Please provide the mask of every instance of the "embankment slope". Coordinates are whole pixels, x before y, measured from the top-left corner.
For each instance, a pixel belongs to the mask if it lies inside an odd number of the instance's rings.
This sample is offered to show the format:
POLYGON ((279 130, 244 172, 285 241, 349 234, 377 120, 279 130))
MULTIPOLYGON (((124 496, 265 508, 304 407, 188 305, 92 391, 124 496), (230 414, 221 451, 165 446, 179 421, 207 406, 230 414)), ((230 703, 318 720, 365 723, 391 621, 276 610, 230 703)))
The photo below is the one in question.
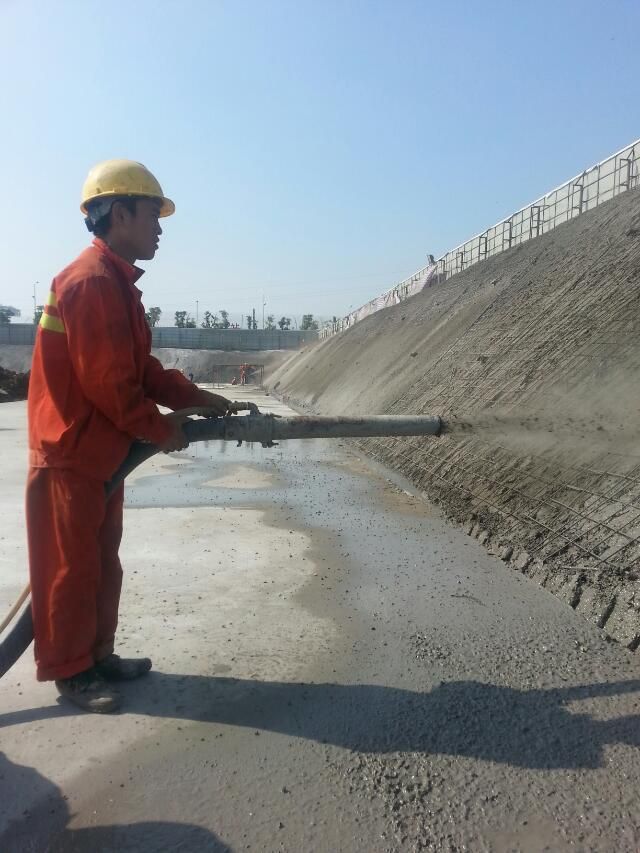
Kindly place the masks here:
POLYGON ((634 189, 539 238, 479 264, 397 306, 381 312, 312 349, 296 354, 272 375, 268 385, 299 406, 327 414, 434 413, 451 421, 452 431, 438 440, 367 440, 364 449, 406 475, 482 542, 634 650, 640 643, 640 457, 637 447, 640 416, 640 191, 634 189))

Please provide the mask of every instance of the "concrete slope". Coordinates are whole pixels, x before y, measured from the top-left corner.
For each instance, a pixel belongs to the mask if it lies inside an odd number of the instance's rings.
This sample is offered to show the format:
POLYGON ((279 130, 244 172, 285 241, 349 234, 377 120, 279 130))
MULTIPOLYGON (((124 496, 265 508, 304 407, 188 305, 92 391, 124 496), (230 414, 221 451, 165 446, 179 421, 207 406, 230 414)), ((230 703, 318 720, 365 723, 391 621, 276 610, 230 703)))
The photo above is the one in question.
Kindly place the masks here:
POLYGON ((640 302, 640 191, 634 190, 533 241, 477 265, 406 302, 371 317, 312 350, 294 355, 271 379, 271 387, 297 405, 325 413, 435 413, 452 420, 452 432, 439 442, 382 440, 363 443, 368 451, 404 473, 483 543, 555 593, 622 642, 635 649, 640 641, 640 586, 638 579, 640 523, 640 479, 635 443, 640 395, 640 349, 637 342, 640 302))

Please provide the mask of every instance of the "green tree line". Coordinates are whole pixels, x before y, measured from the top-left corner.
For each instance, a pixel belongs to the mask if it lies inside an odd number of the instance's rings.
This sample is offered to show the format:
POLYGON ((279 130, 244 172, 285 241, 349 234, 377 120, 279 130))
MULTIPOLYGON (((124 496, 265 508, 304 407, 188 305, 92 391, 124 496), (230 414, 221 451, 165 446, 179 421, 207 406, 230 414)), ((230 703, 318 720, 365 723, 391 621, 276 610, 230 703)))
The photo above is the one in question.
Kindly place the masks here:
MULTIPOLYGON (((213 313, 209 310, 205 311, 200 326, 206 329, 224 329, 235 328, 229 319, 229 312, 223 309, 217 313, 213 313)), ((274 315, 268 315, 265 320, 265 330, 290 330, 292 326, 292 318, 283 316, 277 321, 274 315)), ((178 328, 197 328, 197 323, 193 316, 185 310, 175 311, 174 318, 174 326, 178 328)), ((158 325, 162 314, 161 309, 156 306, 149 308, 146 312, 147 321, 152 328, 158 325)), ((312 314, 304 314, 302 318, 300 330, 318 330, 319 324, 312 314)), ((246 314, 246 329, 253 330, 258 330, 258 324, 252 314, 246 314)))

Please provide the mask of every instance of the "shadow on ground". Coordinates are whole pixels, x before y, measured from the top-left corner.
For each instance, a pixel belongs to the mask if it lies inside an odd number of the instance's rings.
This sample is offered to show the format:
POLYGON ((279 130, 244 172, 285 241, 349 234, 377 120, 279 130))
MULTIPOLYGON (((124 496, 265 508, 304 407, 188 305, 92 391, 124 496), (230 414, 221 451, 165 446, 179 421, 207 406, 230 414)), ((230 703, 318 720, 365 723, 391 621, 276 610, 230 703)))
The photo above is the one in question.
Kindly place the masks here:
POLYGON ((207 830, 192 824, 156 821, 75 829, 67 827, 71 819, 66 801, 58 787, 32 768, 14 764, 0 751, 0 787, 3 791, 3 801, 0 807, 0 818, 6 827, 0 836, 0 850, 6 853, 99 853, 165 853, 171 849, 185 853, 232 853, 232 849, 207 830), (29 809, 20 808, 20 818, 6 820, 11 803, 35 803, 29 809))
MULTIPOLYGON (((553 689, 518 690, 475 681, 444 682, 429 692, 416 692, 383 686, 268 682, 153 672, 143 681, 125 685, 127 713, 173 718, 202 723, 220 723, 270 731, 368 753, 413 752, 464 756, 531 769, 594 768, 601 766, 603 746, 617 742, 640 747, 640 715, 620 716, 603 720, 566 708, 568 702, 640 692, 640 679, 553 689)), ((78 713, 60 700, 58 705, 0 715, 0 727, 78 713)))

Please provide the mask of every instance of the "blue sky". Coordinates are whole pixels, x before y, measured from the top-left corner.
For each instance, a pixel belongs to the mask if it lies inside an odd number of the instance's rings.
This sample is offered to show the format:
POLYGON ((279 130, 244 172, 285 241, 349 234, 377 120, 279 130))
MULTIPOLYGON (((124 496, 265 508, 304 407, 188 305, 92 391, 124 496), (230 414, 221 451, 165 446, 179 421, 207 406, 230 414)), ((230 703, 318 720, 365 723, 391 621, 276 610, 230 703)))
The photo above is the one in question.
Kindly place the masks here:
POLYGON ((236 319, 254 307, 260 317, 263 292, 269 314, 344 314, 424 265, 428 252, 438 255, 639 136, 640 6, 635 0, 539 0, 535 3, 389 0, 347 1, 109 0, 0 0, 0 158, 4 198, 0 213, 3 241, 0 300, 30 313, 34 281, 41 302, 52 278, 89 240, 78 207, 80 187, 92 163, 111 157, 137 158, 153 170, 178 209, 167 221, 160 249, 142 281, 146 305, 160 305, 168 323, 176 309, 228 309, 236 319))

